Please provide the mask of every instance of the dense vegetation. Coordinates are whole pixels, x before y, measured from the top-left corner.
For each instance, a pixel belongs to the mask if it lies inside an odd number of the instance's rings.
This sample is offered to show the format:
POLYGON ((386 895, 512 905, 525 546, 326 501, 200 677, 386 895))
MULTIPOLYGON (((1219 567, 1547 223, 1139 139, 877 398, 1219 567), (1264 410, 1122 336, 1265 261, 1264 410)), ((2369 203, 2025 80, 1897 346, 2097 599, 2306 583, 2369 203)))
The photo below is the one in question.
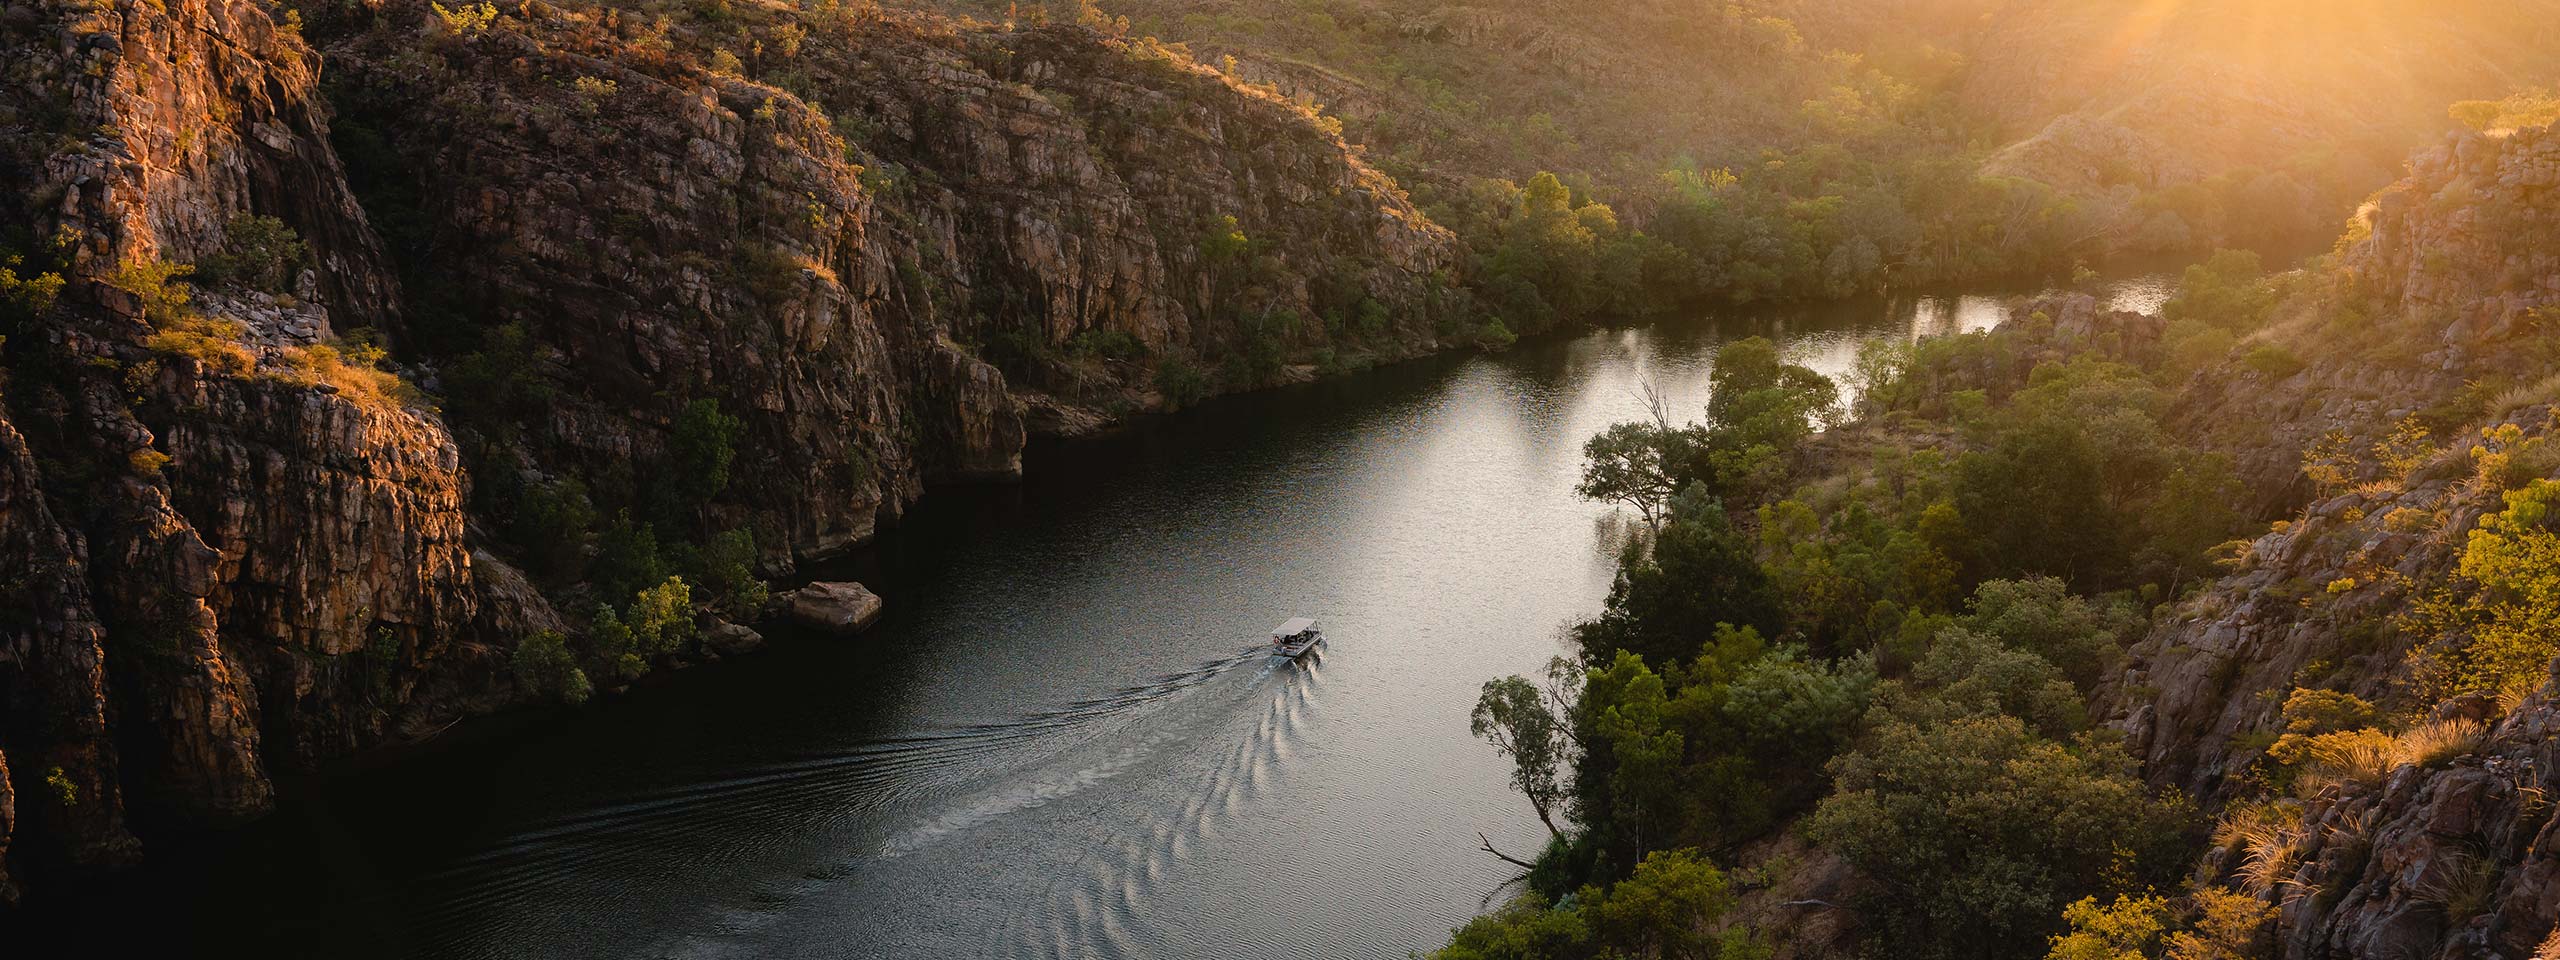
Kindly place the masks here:
POLYGON ((1845 425, 1835 386, 1755 337, 1726 345, 1714 363, 1714 395, 1700 423, 1622 423, 1589 442, 1583 493, 1632 506, 1653 531, 1625 553, 1606 611, 1574 630, 1575 656, 1557 659, 1542 682, 1516 677, 1487 683, 1476 726, 1501 752, 1555 838, 1530 869, 1528 897, 1463 929, 1443 957, 1746 956, 1754 935, 1712 897, 1664 923, 1707 940, 1685 953, 1620 953, 1581 930, 1594 892, 1668 856, 1749 867, 1757 885, 1784 884, 1783 868, 1738 859, 1751 845, 1791 832, 1868 880, 1852 908, 1882 957, 2040 956, 2073 920, 2162 921, 2169 908, 2150 891, 2174 887, 2201 837, 2202 819, 2184 799, 2143 787, 2127 754, 2087 716, 2086 701, 2158 602, 2194 585, 2247 526, 2228 461, 2184 446, 2161 423, 2184 353, 2256 329, 2277 291, 2248 256, 2232 254, 2190 272, 2160 337, 2064 336, 2041 314, 1986 333, 1872 347, 1858 362, 1855 416, 1845 425))

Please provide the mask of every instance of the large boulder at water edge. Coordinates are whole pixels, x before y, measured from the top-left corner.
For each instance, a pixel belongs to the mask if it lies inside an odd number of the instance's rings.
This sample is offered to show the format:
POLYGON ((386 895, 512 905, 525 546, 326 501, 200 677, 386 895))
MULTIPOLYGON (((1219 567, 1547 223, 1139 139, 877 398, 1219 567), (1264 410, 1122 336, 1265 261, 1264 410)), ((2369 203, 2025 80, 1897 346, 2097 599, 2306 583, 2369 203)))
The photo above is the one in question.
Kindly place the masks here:
POLYGON ((857 582, 814 582, 791 593, 787 602, 789 613, 797 622, 814 629, 845 635, 856 633, 871 626, 879 617, 883 606, 881 598, 857 582))

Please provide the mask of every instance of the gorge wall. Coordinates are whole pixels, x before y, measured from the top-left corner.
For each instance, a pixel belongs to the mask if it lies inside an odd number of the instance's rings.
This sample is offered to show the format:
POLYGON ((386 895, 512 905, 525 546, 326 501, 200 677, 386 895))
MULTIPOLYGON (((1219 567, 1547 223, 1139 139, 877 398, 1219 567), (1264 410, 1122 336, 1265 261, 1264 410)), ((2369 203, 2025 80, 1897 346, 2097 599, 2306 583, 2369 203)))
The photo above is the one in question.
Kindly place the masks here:
POLYGON ((2560 233, 2560 133, 2544 126, 2501 136, 2463 135, 2417 157, 2408 174, 2369 204, 2331 265, 2299 287, 2262 338, 2300 352, 2302 368, 2282 377, 2230 363, 2190 381, 2180 402, 2185 427, 2235 452, 2260 497, 2309 505, 2245 546, 2233 573, 2155 622, 2096 706, 2124 731, 2154 784, 2181 788, 2226 814, 2278 825, 2249 839, 2218 839, 2202 866, 2208 880, 2252 869, 2273 882, 2258 894, 2278 908, 2274 937, 2283 957, 2516 957, 2549 955, 2542 935, 2560 921, 2560 820, 2548 798, 2560 788, 2560 710, 2542 673, 2501 696, 2433 697, 2431 676, 2449 657, 2432 604, 2526 588, 2481 581, 2465 560, 2486 516, 2508 509, 2518 490, 2554 472, 2542 446, 2560 427, 2547 344, 2560 294, 2560 255, 2547 240, 2560 233), (2422 716, 2367 776, 2271 791, 2262 759, 2287 723, 2287 695, 2298 689, 2335 691, 2422 716), (2435 423, 2436 440, 2411 457, 2384 454, 2410 423, 2435 423), (2305 480, 2305 453, 2325 445, 2336 475, 2305 480))
MULTIPOLYGON (((0 19, 9 103, 0 107, 1 309, 0 522, 0 899, 37 882, 130 864, 148 839, 257 816, 273 804, 272 779, 540 697, 523 682, 525 638, 566 634, 570 660, 591 665, 584 611, 618 599, 588 581, 593 525, 560 544, 527 545, 524 491, 576 489, 585 510, 640 512, 672 538, 752 530, 763 575, 865 540, 937 481, 1012 476, 1028 432, 1087 430, 1127 413, 1439 347, 1455 244, 1305 111, 1159 48, 1070 27, 1022 29, 836 6, 723 5, 677 22, 611 6, 376 4, 288 12, 248 0, 14 4, 0 19), (252 215, 289 226, 305 250, 269 289, 208 269, 193 290, 167 264, 219 264, 257 225, 252 215), (717 484, 685 476, 702 422, 718 428, 717 484), (390 344, 388 371, 363 346, 390 344)), ((660 668, 713 655, 691 646, 653 659, 660 668)))

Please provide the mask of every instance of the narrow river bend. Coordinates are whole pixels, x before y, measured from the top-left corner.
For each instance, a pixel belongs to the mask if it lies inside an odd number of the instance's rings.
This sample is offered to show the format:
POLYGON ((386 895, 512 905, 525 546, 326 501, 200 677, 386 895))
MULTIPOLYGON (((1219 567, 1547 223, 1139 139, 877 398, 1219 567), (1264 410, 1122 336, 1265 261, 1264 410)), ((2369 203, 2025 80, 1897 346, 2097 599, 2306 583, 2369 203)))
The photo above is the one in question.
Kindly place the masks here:
MULTIPOLYGON (((1611 423, 1643 415, 1642 384, 1655 383, 1682 417, 1703 412, 1708 366, 1720 338, 1765 332, 1817 370, 1843 371, 1861 340, 1985 328, 1998 318, 1990 298, 1945 297, 1831 306, 1779 316, 1603 332, 1213 402, 1109 437, 1035 447, 1022 485, 936 491, 906 525, 834 572, 870 581, 892 604, 882 627, 852 642, 792 642, 594 707, 386 767, 310 783, 268 824, 182 852, 130 881, 137 895, 183 905, 182 916, 109 934, 164 941, 184 955, 541 958, 1378 958, 1437 947, 1512 871, 1476 849, 1478 831, 1525 855, 1543 834, 1487 746, 1469 737, 1468 712, 1484 679, 1534 669, 1559 650, 1559 628, 1601 607, 1617 543, 1611 510, 1574 497, 1582 441, 1611 423), (1278 664, 1253 649, 1270 625, 1295 614, 1320 618, 1331 640, 1320 660, 1278 664)), ((2166 284, 2152 277, 2116 287, 2119 306, 2155 307, 2166 284)))

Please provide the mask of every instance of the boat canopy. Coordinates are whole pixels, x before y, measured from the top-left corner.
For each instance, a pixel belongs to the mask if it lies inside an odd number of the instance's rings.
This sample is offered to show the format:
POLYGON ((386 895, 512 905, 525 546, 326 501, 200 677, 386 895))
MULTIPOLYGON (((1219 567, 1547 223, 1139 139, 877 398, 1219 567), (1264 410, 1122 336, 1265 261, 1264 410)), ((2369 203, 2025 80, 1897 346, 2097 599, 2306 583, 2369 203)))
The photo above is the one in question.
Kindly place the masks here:
POLYGON ((1276 638, 1282 638, 1293 637, 1316 628, 1316 623, 1313 619, 1300 617, 1288 620, 1275 629, 1272 635, 1276 638))

